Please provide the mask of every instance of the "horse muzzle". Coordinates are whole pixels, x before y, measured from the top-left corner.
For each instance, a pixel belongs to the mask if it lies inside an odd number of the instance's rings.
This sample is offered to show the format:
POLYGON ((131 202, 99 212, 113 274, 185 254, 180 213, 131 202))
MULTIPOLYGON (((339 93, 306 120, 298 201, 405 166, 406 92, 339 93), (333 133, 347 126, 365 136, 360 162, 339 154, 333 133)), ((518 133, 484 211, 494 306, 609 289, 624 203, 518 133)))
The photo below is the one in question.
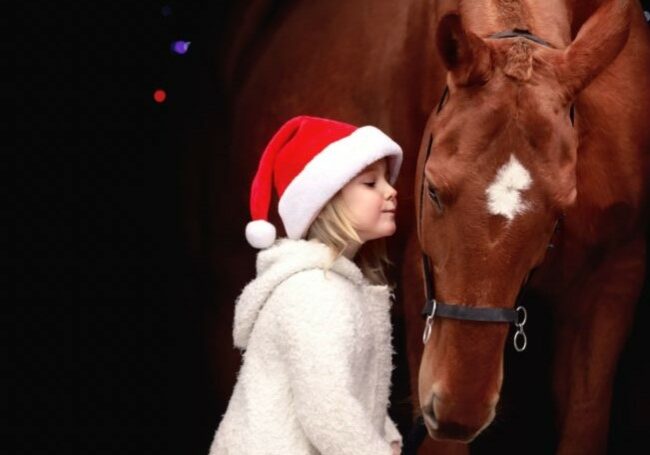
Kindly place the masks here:
POLYGON ((430 402, 421 408, 424 423, 430 436, 435 439, 440 440, 450 440, 462 442, 470 442, 484 429, 491 423, 495 415, 495 406, 491 405, 487 406, 476 405, 475 403, 468 403, 448 402, 441 400, 433 394, 430 402))

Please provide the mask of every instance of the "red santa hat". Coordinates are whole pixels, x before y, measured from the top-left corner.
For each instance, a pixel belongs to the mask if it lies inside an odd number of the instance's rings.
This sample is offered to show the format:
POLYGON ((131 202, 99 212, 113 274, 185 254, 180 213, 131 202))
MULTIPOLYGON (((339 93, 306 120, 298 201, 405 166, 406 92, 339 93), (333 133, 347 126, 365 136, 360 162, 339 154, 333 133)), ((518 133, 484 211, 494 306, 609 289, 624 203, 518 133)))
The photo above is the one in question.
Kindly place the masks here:
POLYGON ((276 229, 268 220, 273 182, 279 199, 278 210, 288 237, 294 239, 303 238, 311 224, 330 199, 353 178, 366 167, 376 161, 385 157, 389 158, 389 183, 394 184, 402 162, 402 151, 399 145, 375 126, 358 127, 334 120, 308 116, 298 116, 287 121, 274 135, 264 151, 251 187, 250 202, 251 221, 246 226, 246 239, 253 247, 262 249, 271 246, 276 238, 276 229))

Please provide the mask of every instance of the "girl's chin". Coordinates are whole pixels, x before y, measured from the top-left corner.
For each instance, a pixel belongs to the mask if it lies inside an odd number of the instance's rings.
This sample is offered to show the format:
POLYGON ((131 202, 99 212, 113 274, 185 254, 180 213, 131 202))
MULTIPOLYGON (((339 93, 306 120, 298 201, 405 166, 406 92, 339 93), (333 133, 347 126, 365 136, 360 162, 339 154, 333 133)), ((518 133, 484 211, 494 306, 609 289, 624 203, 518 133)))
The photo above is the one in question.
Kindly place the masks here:
POLYGON ((378 239, 383 237, 387 237, 393 235, 396 231, 396 223, 394 221, 382 223, 379 228, 372 231, 364 231, 362 235, 360 232, 362 238, 365 238, 364 242, 365 241, 373 239, 378 239))
POLYGON ((396 231, 396 227, 395 223, 391 223, 391 224, 386 226, 381 230, 381 234, 380 237, 385 237, 393 235, 396 231))

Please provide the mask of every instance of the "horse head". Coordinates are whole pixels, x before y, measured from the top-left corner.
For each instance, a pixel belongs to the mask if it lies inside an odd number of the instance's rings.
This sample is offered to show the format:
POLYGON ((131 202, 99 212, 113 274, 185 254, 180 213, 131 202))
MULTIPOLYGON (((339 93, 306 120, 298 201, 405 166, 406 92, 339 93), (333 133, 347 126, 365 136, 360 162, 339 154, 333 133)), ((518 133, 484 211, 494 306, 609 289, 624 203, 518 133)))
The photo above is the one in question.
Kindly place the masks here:
MULTIPOLYGON (((628 38, 629 9, 624 2, 612 1, 605 3, 585 22, 574 40, 563 49, 555 48, 528 32, 520 31, 507 35, 481 37, 464 28, 460 15, 453 11, 439 20, 436 36, 437 49, 448 72, 445 96, 429 118, 421 144, 416 182, 416 212, 419 222, 419 239, 423 251, 431 261, 436 300, 469 307, 512 308, 529 272, 543 262, 558 218, 574 204, 579 196, 576 180, 578 133, 573 124, 573 103, 578 95, 619 53, 628 38)), ((471 441, 492 421, 500 395, 503 376, 503 356, 509 325, 498 322, 479 322, 435 317, 421 360, 418 383, 420 405, 429 434, 436 439, 471 441)))

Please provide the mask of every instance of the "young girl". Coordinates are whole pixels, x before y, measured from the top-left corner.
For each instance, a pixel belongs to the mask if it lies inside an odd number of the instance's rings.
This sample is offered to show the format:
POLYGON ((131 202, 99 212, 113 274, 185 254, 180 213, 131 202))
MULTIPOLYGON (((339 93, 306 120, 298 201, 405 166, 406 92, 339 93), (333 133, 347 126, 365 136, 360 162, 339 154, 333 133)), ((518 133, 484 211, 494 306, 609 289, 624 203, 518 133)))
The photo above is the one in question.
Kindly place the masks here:
POLYGON ((318 454, 390 455, 400 453, 403 439, 388 414, 392 356, 390 312, 392 291, 387 284, 382 266, 386 262, 384 238, 395 233, 396 192, 393 186, 402 163, 402 149, 374 126, 357 127, 328 119, 300 116, 290 120, 281 127, 265 149, 252 185, 250 198, 252 221, 246 226, 246 238, 253 247, 264 249, 257 254, 256 267, 257 277, 244 288, 236 302, 233 334, 235 346, 245 352, 234 391, 211 446, 210 455, 280 454, 285 455, 318 454), (272 179, 279 198, 278 209, 288 237, 277 239, 275 228, 268 221, 272 179))

